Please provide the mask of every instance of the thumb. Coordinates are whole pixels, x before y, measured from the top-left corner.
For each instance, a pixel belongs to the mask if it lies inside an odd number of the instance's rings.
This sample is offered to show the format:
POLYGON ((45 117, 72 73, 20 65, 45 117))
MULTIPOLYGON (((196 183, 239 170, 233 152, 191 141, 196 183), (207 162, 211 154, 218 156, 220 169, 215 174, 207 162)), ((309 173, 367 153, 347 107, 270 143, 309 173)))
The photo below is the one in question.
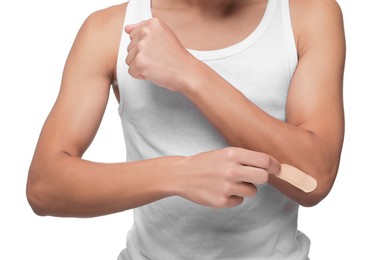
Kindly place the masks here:
POLYGON ((141 21, 141 22, 133 24, 126 25, 124 28, 124 31, 129 34, 137 27, 145 22, 146 21, 141 21))

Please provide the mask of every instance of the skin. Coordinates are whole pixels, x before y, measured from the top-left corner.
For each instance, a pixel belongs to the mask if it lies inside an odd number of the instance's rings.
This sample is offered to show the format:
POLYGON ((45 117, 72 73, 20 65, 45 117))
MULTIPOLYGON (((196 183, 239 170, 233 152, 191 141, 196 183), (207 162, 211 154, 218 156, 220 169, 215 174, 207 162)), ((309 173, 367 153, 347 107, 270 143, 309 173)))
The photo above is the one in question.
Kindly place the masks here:
MULTIPOLYGON (((265 9, 266 1, 201 0, 155 0, 152 7, 155 18, 135 25, 128 25, 124 29, 131 39, 126 60, 131 75, 136 78, 149 80, 161 87, 181 93, 189 98, 228 141, 231 147, 187 157, 173 156, 126 163, 103 163, 86 161, 81 158, 95 136, 105 109, 111 85, 115 80, 116 61, 126 4, 108 8, 91 14, 81 28, 69 54, 63 75, 60 93, 43 127, 30 168, 27 189, 27 196, 33 210, 40 215, 90 217, 114 213, 137 207, 170 196, 181 196, 198 204, 218 208, 233 207, 242 203, 243 199, 256 195, 256 185, 268 182, 290 198, 305 206, 314 206, 328 194, 337 174, 344 133, 344 119, 342 93, 345 47, 343 24, 340 8, 334 0, 290 0, 292 20, 299 58, 299 63, 291 83, 286 108, 287 122, 279 121, 263 111, 211 69, 190 55, 186 48, 201 50, 223 48, 244 39, 258 23, 265 9), (280 170, 280 162, 293 165, 316 179, 318 183, 317 190, 307 194, 276 177, 280 170), (229 110, 221 110, 220 105, 229 103, 229 110), (211 31, 219 38, 207 38, 211 31), (245 120, 240 120, 241 110, 246 116, 245 120), (252 19, 252 12, 259 18, 252 19)), ((118 99, 118 91, 114 84, 114 91, 118 99)))

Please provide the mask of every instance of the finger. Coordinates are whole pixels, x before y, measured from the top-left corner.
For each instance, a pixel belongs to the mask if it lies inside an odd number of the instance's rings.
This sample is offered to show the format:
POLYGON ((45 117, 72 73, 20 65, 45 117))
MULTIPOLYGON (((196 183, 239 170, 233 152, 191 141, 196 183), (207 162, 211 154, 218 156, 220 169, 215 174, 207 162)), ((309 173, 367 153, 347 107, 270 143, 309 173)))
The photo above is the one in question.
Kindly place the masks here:
POLYGON ((139 23, 127 25, 124 27, 124 31, 129 34, 133 33, 131 32, 133 31, 137 28, 142 26, 146 21, 147 20, 144 20, 140 22, 139 23))
POLYGON ((257 188, 254 184, 246 182, 239 182, 241 183, 236 183, 236 185, 234 185, 232 192, 233 195, 241 197, 253 197, 255 196, 257 192, 257 188))
POLYGON ((131 49, 132 49, 138 44, 139 40, 134 38, 133 41, 132 39, 127 48, 128 53, 131 49))
POLYGON ((139 70, 138 71, 134 65, 133 67, 133 64, 129 67, 128 72, 133 78, 134 78, 142 80, 146 80, 144 79, 146 78, 144 74, 142 74, 139 70))
POLYGON ((242 154, 241 158, 240 156, 240 161, 243 165, 255 167, 264 169, 269 173, 273 174, 278 175, 281 169, 281 164, 273 157, 267 154, 243 149, 242 154))
POLYGON ((228 200, 226 206, 225 204, 226 208, 231 208, 239 205, 243 203, 244 199, 243 197, 232 195, 234 196, 231 196, 228 200))
POLYGON ((131 65, 133 61, 136 57, 137 53, 137 48, 135 46, 137 45, 134 45, 130 50, 128 46, 129 51, 128 49, 128 54, 126 59, 126 63, 129 67, 131 65))
POLYGON ((258 185, 260 185, 268 182, 269 174, 267 170, 266 169, 249 166, 242 166, 242 168, 236 173, 236 177, 241 181, 258 185))
POLYGON ((142 29, 137 28, 134 30, 129 34, 130 40, 131 41, 130 44, 133 43, 131 44, 135 45, 140 42, 140 40, 144 37, 141 31, 142 31, 143 27, 142 29))

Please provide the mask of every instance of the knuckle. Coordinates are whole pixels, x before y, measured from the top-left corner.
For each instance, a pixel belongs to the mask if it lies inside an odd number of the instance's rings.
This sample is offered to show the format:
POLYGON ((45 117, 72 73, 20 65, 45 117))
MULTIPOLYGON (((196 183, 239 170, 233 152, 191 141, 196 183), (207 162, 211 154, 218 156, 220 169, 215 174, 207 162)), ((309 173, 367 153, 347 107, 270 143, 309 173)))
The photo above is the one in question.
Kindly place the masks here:
POLYGON ((216 208, 221 208, 225 207, 226 201, 227 203, 227 198, 223 196, 221 196, 213 200, 210 204, 211 207, 216 208))
POLYGON ((159 24, 160 22, 158 18, 156 17, 151 18, 148 22, 147 22, 149 26, 155 26, 159 24))
POLYGON ((236 175, 236 169, 233 165, 229 165, 224 168, 223 173, 224 177, 228 180, 233 180, 235 175, 236 175))
POLYGON ((226 147, 228 148, 224 148, 224 152, 225 156, 229 159, 235 159, 237 156, 237 149, 233 147, 226 147))
POLYGON ((147 27, 142 27, 144 28, 141 28, 140 32, 141 36, 144 36, 142 37, 149 35, 150 31, 151 30, 147 27))
POLYGON ((221 197, 218 203, 218 207, 223 208, 227 206, 228 204, 228 197, 222 196, 224 197, 221 197))
POLYGON ((227 197, 232 195, 233 191, 233 185, 230 183, 228 182, 224 184, 222 188, 222 192, 223 196, 221 197, 227 197))
POLYGON ((135 48, 137 53, 139 53, 143 51, 146 45, 146 43, 144 39, 141 39, 138 44, 136 44, 135 48))

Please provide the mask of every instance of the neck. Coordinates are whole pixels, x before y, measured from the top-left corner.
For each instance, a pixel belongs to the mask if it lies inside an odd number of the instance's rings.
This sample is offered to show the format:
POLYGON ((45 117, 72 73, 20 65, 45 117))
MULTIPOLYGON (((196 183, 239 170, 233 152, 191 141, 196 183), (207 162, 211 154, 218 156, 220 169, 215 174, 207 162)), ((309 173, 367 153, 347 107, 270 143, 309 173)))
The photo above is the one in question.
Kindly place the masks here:
POLYGON ((264 0, 152 0, 152 7, 156 9, 180 9, 189 8, 196 9, 204 11, 224 11, 234 9, 245 4, 261 2, 264 0))

